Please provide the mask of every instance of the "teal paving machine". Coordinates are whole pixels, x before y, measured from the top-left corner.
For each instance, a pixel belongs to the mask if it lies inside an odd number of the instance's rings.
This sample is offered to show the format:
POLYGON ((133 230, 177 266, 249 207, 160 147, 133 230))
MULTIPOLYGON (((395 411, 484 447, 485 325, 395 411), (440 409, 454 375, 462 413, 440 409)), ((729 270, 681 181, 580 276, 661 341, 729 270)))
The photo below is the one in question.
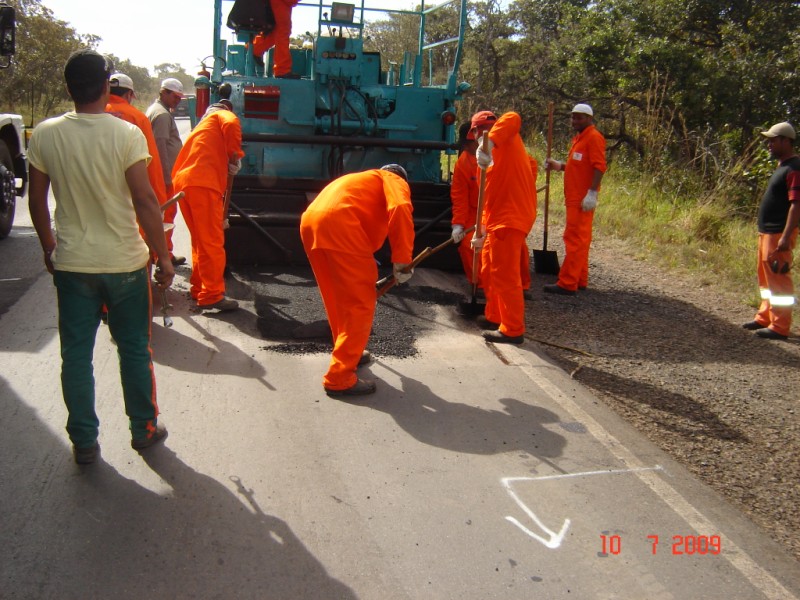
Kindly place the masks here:
MULTIPOLYGON (((418 10, 402 10, 391 0, 392 8, 343 3, 301 2, 294 8, 293 21, 302 11, 314 11, 318 24, 316 33, 307 33, 302 47, 291 45, 292 71, 290 77, 272 77, 273 47, 262 57, 252 55, 253 37, 270 27, 265 0, 215 0, 214 49, 195 81, 196 92, 190 117, 194 126, 207 107, 229 91, 233 109, 242 123, 244 156, 241 170, 233 180, 226 244, 229 262, 243 264, 276 264, 305 260, 299 237, 300 216, 314 196, 329 182, 341 175, 393 163, 401 164, 409 174, 417 235, 416 250, 440 244, 450 234, 449 168, 456 154, 456 103, 471 86, 457 80, 467 16, 466 0, 447 0, 433 5, 419 0, 418 10), (418 25, 418 35, 408 35, 409 50, 397 49, 390 58, 372 47, 367 16, 378 18, 373 22, 418 25), (426 32, 426 23, 437 32, 435 36, 426 32)), ((458 268, 459 261, 454 249, 431 258, 431 267, 458 268)))

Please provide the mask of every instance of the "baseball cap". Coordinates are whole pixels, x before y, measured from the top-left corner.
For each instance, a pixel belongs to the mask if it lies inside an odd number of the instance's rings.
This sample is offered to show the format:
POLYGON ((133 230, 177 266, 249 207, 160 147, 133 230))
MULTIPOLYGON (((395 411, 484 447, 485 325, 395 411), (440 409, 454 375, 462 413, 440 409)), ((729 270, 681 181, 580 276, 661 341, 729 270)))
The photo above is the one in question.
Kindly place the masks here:
POLYGON ((383 170, 391 172, 403 178, 408 183, 408 176, 406 171, 401 165, 392 163, 393 164, 388 164, 381 167, 380 170, 383 170))
POLYGON ((795 130, 789 122, 783 122, 774 125, 768 130, 764 132, 760 132, 762 136, 769 138, 774 138, 780 136, 788 138, 793 140, 796 139, 796 134, 795 130))
POLYGON ((107 80, 113 70, 113 63, 107 58, 94 50, 88 49, 84 49, 73 52, 69 57, 64 68, 64 77, 68 86, 81 86, 107 80))
POLYGON ((117 87, 127 89, 134 91, 134 85, 132 79, 128 76, 122 73, 113 73, 110 78, 110 85, 113 87, 117 87))
POLYGON ((471 129, 475 129, 475 128, 489 124, 494 124, 497 119, 496 115, 490 111, 481 111, 474 114, 471 119, 471 129))
POLYGON ((589 104, 579 103, 574 106, 571 112, 572 113, 587 114, 585 115, 593 116, 593 110, 589 104))
POLYGON ((181 82, 177 79, 173 78, 167 78, 162 81, 161 86, 162 91, 165 89, 173 92, 183 96, 183 86, 181 82))

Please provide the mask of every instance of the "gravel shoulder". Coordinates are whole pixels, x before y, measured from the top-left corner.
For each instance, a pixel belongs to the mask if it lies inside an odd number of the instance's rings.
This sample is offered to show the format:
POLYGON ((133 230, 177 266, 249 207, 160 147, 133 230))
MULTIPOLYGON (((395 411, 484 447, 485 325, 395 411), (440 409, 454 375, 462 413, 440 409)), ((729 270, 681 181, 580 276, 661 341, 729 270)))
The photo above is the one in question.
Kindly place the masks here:
MULTIPOLYGON (((753 307, 690 274, 667 271, 654 264, 635 258, 635 250, 618 240, 596 236, 590 256, 590 288, 574 297, 543 294, 540 286, 555 280, 553 276, 535 275, 532 286, 533 301, 527 302, 528 336, 546 342, 540 348, 577 380, 594 391, 600 399, 706 483, 726 497, 800 560, 800 337, 799 318, 795 318, 793 336, 786 342, 762 340, 740 326, 754 316, 753 307)), ((547 249, 556 250, 563 261, 563 248, 554 234, 547 249)), ((531 248, 541 248, 541 242, 533 242, 531 248)))

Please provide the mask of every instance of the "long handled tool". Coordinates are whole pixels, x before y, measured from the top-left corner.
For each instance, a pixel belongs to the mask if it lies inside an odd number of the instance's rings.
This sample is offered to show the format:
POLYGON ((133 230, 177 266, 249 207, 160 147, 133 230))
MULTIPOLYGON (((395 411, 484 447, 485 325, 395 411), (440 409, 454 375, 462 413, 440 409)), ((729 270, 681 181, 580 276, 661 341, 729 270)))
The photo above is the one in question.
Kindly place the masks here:
MULTIPOLYGON (((485 306, 478 303, 477 298, 481 249, 475 249, 473 253, 472 270, 472 292, 470 304, 464 303, 460 303, 460 313, 467 315, 483 315, 485 306)), ((480 232, 482 225, 482 220, 487 173, 487 168, 481 167, 476 217, 476 231, 480 232)), ((485 132, 482 137, 482 151, 487 154, 489 150, 488 143, 489 141, 488 132, 485 132)))
MULTIPOLYGON (((547 251, 548 229, 549 213, 550 169, 546 169, 545 202, 543 240, 543 250, 534 250, 533 254, 534 262, 534 269, 536 273, 558 275, 560 268, 556 251, 547 251)), ((549 102, 548 107, 547 157, 547 160, 551 158, 553 130, 553 124, 554 106, 553 102, 549 102)))
MULTIPOLYGON (((427 247, 414 257, 410 264, 405 267, 402 272, 407 273, 409 272, 425 259, 454 243, 453 242, 452 236, 445 241, 433 248, 427 247)), ((381 297, 392 287, 397 283, 394 275, 389 275, 376 282, 377 293, 377 297, 381 297)), ((465 234, 472 232, 475 228, 474 226, 466 229, 465 234)))
POLYGON ((227 177, 227 182, 226 189, 223 201, 223 229, 227 229, 230 227, 229 222, 229 214, 232 191, 234 180, 234 176, 229 173, 227 177))
POLYGON ((162 214, 171 206, 176 203, 180 200, 185 196, 185 191, 180 191, 162 205, 160 207, 162 214))

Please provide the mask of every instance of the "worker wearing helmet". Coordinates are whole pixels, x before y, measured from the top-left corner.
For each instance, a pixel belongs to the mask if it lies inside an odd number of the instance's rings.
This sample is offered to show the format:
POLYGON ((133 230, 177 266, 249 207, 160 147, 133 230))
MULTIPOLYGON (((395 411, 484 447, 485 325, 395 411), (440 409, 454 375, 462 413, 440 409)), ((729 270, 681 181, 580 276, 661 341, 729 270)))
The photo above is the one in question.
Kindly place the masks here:
POLYGON ((376 390, 375 381, 358 379, 356 372, 358 366, 369 361, 369 353, 365 351, 372 325, 377 297, 375 284, 378 274, 374 255, 383 245, 388 235, 394 274, 398 284, 407 281, 412 274, 402 272, 411 261, 414 237, 410 190, 405 169, 395 164, 340 177, 326 186, 302 214, 300 229, 302 242, 317 281, 332 333, 333 349, 329 368, 323 378, 323 387, 329 396, 345 396, 371 394, 376 390))
MULTIPOLYGON (((183 84, 176 78, 167 78, 162 81, 158 99, 147 110, 145 114, 150 121, 160 160, 167 198, 174 196, 174 189, 172 179, 172 168, 182 145, 181 139, 172 112, 177 106, 183 97, 183 84)), ((185 264, 186 258, 173 256, 172 229, 168 229, 166 233, 167 241, 174 266, 185 264)), ((173 205, 164 211, 163 218, 165 224, 173 224, 177 213, 177 206, 173 205)))
POLYGON ((168 200, 158 148, 153 133, 151 123, 144 113, 131 104, 135 94, 133 82, 129 76, 121 73, 111 74, 110 83, 110 96, 105 111, 138 127, 144 135, 151 158, 147 165, 148 178, 161 206, 168 200))
POLYGON ((571 118, 572 127, 577 133, 572 142, 567 161, 563 163, 551 158, 547 160, 546 168, 564 172, 564 189, 566 209, 566 224, 563 236, 565 247, 565 257, 560 269, 557 283, 543 286, 545 292, 566 295, 574 295, 578 289, 585 289, 588 285, 588 260, 592 234, 593 219, 602 177, 606 170, 606 144, 604 136, 593 125, 593 109, 587 104, 578 104, 572 109, 571 118))
POLYGON ((291 76, 292 62, 289 46, 292 27, 291 16, 293 7, 298 4, 300 0, 268 0, 275 19, 275 25, 271 32, 258 34, 253 40, 253 53, 257 61, 262 60, 263 54, 274 46, 273 65, 273 76, 279 78, 287 78, 291 76))
POLYGON ((488 322, 499 323, 498 330, 485 332, 484 337, 488 342, 521 344, 524 340, 525 317, 520 258, 536 216, 536 189, 529 156, 521 138, 521 117, 515 112, 504 113, 499 119, 490 111, 482 111, 473 115, 471 122, 473 133, 478 141, 477 162, 479 167, 486 170, 485 206, 483 211, 481 228, 473 234, 472 247, 481 250, 481 277, 486 297, 485 316, 488 322), (488 150, 483 152, 483 136, 488 136, 488 150))
MULTIPOLYGON (((471 122, 466 122, 459 128, 459 155, 453 173, 450 192, 452 205, 451 235, 453 242, 458 245, 458 251, 466 277, 470 284, 476 283, 473 279, 473 261, 474 251, 471 244, 471 238, 465 237, 465 231, 474 225, 476 220, 479 189, 478 180, 478 167, 476 159, 477 143, 471 129, 471 122)), ((529 290, 531 282, 530 271, 530 254, 526 243, 521 249, 520 264, 520 273, 523 290, 529 290)), ((536 159, 529 155, 530 166, 535 180, 538 168, 536 159)), ((480 280, 480 266, 479 264, 477 285, 482 288, 480 280)))
POLYGON ((191 235, 192 257, 192 271, 190 279, 190 292, 200 310, 234 310, 239 307, 237 302, 225 297, 224 271, 226 264, 223 222, 223 198, 227 185, 228 176, 236 174, 240 168, 242 132, 239 120, 235 114, 220 104, 217 109, 203 118, 189 135, 175 162, 172 174, 175 190, 185 192, 185 197, 180 201, 181 211, 191 235))

